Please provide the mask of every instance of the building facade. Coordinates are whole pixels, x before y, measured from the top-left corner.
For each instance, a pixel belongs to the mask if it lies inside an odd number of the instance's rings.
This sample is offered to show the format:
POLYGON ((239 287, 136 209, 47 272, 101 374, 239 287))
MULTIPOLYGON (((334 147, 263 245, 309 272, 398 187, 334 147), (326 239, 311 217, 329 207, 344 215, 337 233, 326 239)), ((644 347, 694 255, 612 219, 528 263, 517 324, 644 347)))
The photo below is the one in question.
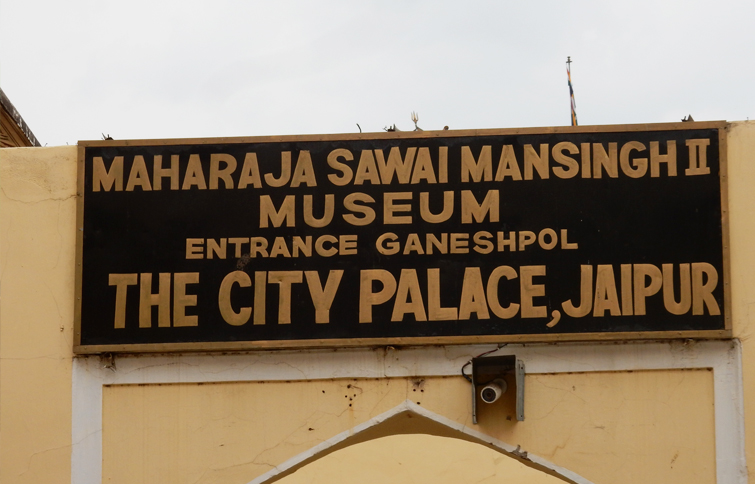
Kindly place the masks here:
POLYGON ((661 337, 536 339, 487 337, 448 344, 441 340, 417 343, 274 348, 192 346, 189 351, 73 351, 77 336, 77 237, 77 214, 81 193, 78 170, 81 147, 11 148, 0 151, 0 291, 0 481, 10 483, 197 483, 335 482, 355 479, 373 482, 464 482, 681 483, 740 484, 748 482, 755 453, 755 342, 751 339, 755 326, 755 252, 750 249, 755 239, 755 122, 722 124, 726 164, 723 211, 728 277, 721 278, 730 299, 725 311, 731 321, 723 334, 661 337), (517 419, 516 402, 510 395, 493 404, 474 407, 470 382, 461 373, 472 358, 513 355, 524 363, 524 420, 517 419))

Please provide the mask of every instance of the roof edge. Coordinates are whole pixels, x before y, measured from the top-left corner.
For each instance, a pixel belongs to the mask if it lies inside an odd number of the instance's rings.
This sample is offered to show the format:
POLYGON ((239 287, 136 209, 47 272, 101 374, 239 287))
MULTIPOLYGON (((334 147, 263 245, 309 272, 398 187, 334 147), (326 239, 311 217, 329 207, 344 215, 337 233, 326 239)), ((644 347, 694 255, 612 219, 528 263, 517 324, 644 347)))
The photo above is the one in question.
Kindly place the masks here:
POLYGON ((0 89, 0 104, 10 115, 21 131, 26 137, 33 147, 40 147, 41 145, 18 111, 14 106, 1 88, 0 89))

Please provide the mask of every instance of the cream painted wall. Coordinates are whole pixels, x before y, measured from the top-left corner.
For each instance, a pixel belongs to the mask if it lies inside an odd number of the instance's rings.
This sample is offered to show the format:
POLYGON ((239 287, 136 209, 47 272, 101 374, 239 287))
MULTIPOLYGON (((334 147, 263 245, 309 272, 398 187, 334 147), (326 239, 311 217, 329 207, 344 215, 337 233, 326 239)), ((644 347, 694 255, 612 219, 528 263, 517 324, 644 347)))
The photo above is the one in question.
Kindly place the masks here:
POLYGON ((76 195, 76 146, 52 148, 7 148, 0 151, 0 483, 70 483, 71 441, 71 386, 76 195))
POLYGON ((746 431, 746 444, 749 478, 755 481, 755 338, 755 253, 755 122, 737 122, 730 125, 728 138, 729 196, 731 253, 731 267, 733 335, 742 342, 742 356, 746 431))
MULTIPOLYGON (((361 392, 348 394, 348 380, 305 382, 233 383, 157 385, 115 385, 106 387, 103 396, 103 477, 114 482, 246 482, 295 455, 409 398, 434 412, 471 426, 467 383, 459 377, 433 377, 417 388, 410 377, 358 381, 361 392)), ((71 483, 72 341, 76 191, 76 147, 0 149, 0 483, 71 483)), ((527 380, 527 420, 519 425, 504 419, 491 424, 484 409, 477 429, 524 448, 599 483, 657 482, 662 483, 715 483, 715 464, 712 377, 706 370, 559 374, 529 374, 527 380)), ((728 139, 733 335, 741 340, 748 463, 755 460, 755 264, 755 151, 755 122, 732 123, 728 139)), ((387 440, 350 448, 354 471, 381 465, 370 460, 375 454, 388 455, 397 444, 387 440)), ((324 459, 319 470, 337 476, 343 469, 324 459)), ((442 453, 446 446, 437 442, 424 444, 442 453)), ((306 468, 286 479, 308 475, 306 468)), ((401 480, 399 471, 390 471, 395 480, 401 480)))
MULTIPOLYGON (((459 377, 412 379, 355 379, 287 382, 151 385, 116 385, 106 387, 103 397, 103 478, 110 483, 246 483, 281 463, 410 399, 426 409, 472 427, 469 383, 459 377)), ((526 421, 517 423, 505 405, 483 406, 477 430, 550 460, 597 483, 623 484, 644 483, 715 483, 715 464, 712 373, 706 370, 662 371, 529 375, 526 384, 526 421)), ((317 467, 336 476, 339 465, 359 471, 355 464, 333 458, 337 453, 317 467)), ((360 446, 363 451, 391 453, 390 440, 360 446)), ((393 465, 392 481, 399 482, 411 477, 393 465)), ((366 453, 357 462, 371 462, 384 472, 390 464, 380 466, 366 453)), ((458 482, 453 472, 435 481, 440 484, 458 482)), ((430 441, 440 455, 444 450, 443 440, 430 441)))
POLYGON ((466 484, 563 484, 562 480, 530 468, 509 457, 480 445, 453 438, 414 434, 389 436, 349 447, 320 459, 281 480, 279 484, 326 484, 355 482, 362 484, 439 484, 443 483, 466 484))

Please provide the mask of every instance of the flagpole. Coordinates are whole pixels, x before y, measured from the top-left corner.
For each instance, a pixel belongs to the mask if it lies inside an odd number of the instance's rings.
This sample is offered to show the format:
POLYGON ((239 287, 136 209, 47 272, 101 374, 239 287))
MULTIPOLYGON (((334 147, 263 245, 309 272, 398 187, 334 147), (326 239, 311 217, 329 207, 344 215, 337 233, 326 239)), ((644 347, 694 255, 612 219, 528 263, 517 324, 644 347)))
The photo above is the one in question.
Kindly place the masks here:
POLYGON ((567 72, 568 84, 570 94, 571 114, 571 126, 578 126, 576 111, 576 107, 573 88, 571 80, 570 71, 570 66, 571 62, 570 56, 567 57, 566 68, 567 72))

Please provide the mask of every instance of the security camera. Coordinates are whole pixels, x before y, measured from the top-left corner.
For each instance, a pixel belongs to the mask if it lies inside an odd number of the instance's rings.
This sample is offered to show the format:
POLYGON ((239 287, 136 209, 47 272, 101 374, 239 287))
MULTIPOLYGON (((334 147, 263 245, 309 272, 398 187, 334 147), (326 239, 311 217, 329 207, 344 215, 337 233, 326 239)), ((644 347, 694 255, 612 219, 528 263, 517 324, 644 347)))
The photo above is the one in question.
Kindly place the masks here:
POLYGON ((484 402, 489 404, 493 403, 499 399, 503 393, 505 393, 507 389, 507 383, 502 379, 496 379, 482 388, 481 397, 484 402))

